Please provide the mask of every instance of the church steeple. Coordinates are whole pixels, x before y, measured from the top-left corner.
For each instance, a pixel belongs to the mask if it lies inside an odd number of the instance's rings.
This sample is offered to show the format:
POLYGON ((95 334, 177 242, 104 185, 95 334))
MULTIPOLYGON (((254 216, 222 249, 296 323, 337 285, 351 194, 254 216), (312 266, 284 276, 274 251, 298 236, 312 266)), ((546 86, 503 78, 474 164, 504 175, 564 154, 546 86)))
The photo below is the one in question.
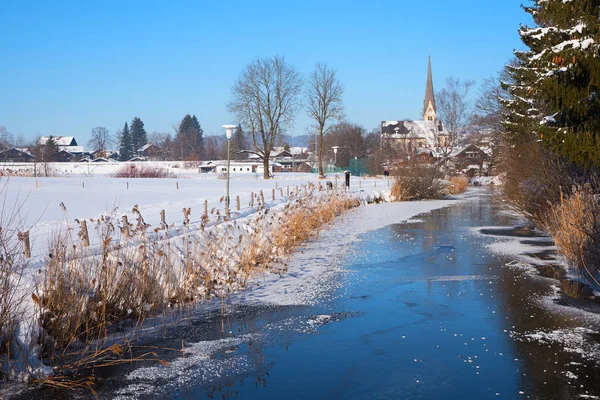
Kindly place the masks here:
POLYGON ((437 120, 436 108, 432 77, 431 59, 429 54, 428 61, 428 70, 426 88, 425 96, 424 100, 423 117, 424 120, 434 121, 437 120))

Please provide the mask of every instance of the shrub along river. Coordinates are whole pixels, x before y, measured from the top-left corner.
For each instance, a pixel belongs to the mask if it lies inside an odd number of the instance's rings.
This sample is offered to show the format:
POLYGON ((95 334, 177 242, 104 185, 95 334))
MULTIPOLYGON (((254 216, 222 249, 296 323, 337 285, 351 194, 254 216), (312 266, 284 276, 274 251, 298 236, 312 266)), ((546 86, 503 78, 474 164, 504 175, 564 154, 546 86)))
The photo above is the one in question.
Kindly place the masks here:
MULTIPOLYGON (((519 261, 523 252, 540 265, 553 263, 552 251, 547 251, 548 239, 528 229, 513 229, 520 222, 486 189, 471 191, 464 201, 454 202, 401 224, 383 225, 347 245, 342 258, 334 251, 328 252, 339 261, 328 260, 327 251, 315 255, 308 247, 301 256, 313 263, 321 260, 335 265, 310 282, 313 299, 302 305, 243 305, 229 306, 223 334, 220 314, 202 314, 183 325, 167 330, 161 339, 153 339, 143 344, 185 351, 158 351, 170 365, 140 363, 96 371, 99 398, 183 399, 206 398, 280 399, 284 398, 403 399, 525 398, 542 399, 600 398, 598 329, 595 300, 566 298, 558 290, 560 282, 549 277, 556 269, 551 266, 532 268, 519 261)), ((48 389, 23 392, 22 396, 44 398, 85 397, 86 393, 48 389)), ((373 212, 373 207, 403 207, 399 203, 362 207, 347 216, 373 212)), ((337 222, 339 235, 350 221, 337 222)), ((293 278, 293 267, 288 274, 293 278)))

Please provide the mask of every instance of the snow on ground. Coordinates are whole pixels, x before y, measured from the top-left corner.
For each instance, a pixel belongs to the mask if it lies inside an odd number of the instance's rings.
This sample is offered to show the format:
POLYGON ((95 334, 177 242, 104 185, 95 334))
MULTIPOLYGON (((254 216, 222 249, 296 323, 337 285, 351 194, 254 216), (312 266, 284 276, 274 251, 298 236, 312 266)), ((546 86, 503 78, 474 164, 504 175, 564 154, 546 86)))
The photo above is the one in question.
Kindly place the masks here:
MULTIPOLYGON (((199 174, 196 169, 184 170, 186 179, 159 178, 141 178, 135 179, 110 177, 110 165, 101 165, 104 169, 89 176, 85 174, 48 178, 10 177, 5 195, 6 205, 23 205, 18 217, 22 231, 30 229, 32 252, 33 256, 45 253, 48 238, 74 224, 75 220, 94 218, 112 212, 129 216, 129 221, 133 220, 131 209, 137 205, 146 222, 153 227, 160 225, 160 211, 165 210, 167 224, 181 226, 184 220, 182 208, 191 208, 191 221, 199 221, 204 211, 204 200, 208 201, 209 212, 214 208, 223 213, 226 190, 226 179, 217 174, 199 174), (61 202, 66 206, 66 214, 60 207, 61 202)), ((316 174, 280 173, 271 180, 265 180, 257 174, 241 175, 232 175, 230 181, 231 210, 236 210, 236 196, 240 196, 241 214, 250 212, 251 193, 257 195, 262 189, 266 202, 272 202, 272 190, 278 187, 275 194, 276 202, 284 202, 289 190, 296 193, 296 186, 302 192, 302 185, 317 184, 316 174)), ((351 177, 351 190, 372 190, 376 188, 387 189, 389 183, 383 179, 351 177)), ((57 163, 58 164, 75 164, 71 169, 83 168, 79 163, 57 163)), ((335 182, 334 176, 328 176, 328 180, 335 182)), ((342 174, 339 174, 339 184, 342 185, 342 174)))

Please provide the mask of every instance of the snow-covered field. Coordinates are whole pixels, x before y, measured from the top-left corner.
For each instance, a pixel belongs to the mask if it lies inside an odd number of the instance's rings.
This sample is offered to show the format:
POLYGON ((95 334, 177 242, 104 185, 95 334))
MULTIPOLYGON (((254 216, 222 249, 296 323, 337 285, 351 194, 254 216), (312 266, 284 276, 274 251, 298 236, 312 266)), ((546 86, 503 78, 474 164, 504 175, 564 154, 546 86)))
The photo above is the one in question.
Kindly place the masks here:
MULTIPOLYGON (((226 180, 221 174, 199 174, 197 168, 183 168, 183 163, 173 162, 154 162, 143 164, 167 168, 178 178, 115 178, 111 176, 122 164, 90 164, 90 174, 87 163, 54 163, 53 170, 62 172, 63 176, 46 178, 16 177, 3 178, 5 185, 5 209, 20 207, 18 215, 19 231, 30 230, 32 252, 34 256, 45 249, 48 238, 71 225, 77 220, 97 218, 106 213, 113 213, 131 216, 131 210, 136 205, 147 223, 154 227, 160 225, 160 212, 165 209, 167 225, 181 226, 184 219, 182 208, 191 208, 191 221, 199 221, 204 211, 204 201, 208 202, 209 213, 214 209, 223 213, 225 206, 226 180), (61 202, 67 208, 65 213, 60 206, 61 202)), ((256 197, 262 189, 266 203, 284 203, 289 193, 304 191, 303 187, 309 183, 318 184, 317 175, 302 173, 278 173, 270 180, 264 180, 259 174, 231 175, 230 186, 231 210, 236 212, 236 197, 240 197, 240 214, 245 215, 249 214, 252 192, 256 197), (273 189, 275 189, 275 201, 273 201, 273 189)), ((351 190, 357 191, 363 189, 387 189, 391 183, 383 179, 351 177, 351 190)), ((338 174, 338 184, 343 184, 343 174, 338 174)), ((335 175, 326 178, 335 182, 335 175)))

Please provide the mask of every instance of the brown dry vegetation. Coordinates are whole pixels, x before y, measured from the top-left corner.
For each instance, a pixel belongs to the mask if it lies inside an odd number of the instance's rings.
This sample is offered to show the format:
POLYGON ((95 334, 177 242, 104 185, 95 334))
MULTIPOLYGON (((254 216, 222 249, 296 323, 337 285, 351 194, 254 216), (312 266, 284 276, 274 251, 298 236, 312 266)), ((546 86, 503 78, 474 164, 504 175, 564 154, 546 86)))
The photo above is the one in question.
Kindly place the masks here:
POLYGON ((118 178, 175 178, 176 176, 168 171, 167 169, 149 165, 144 165, 128 164, 120 167, 112 176, 118 178))
POLYGON ((454 195, 462 193, 467 189, 469 182, 469 181, 466 177, 460 176, 454 176, 449 179, 450 184, 448 187, 448 193, 454 195))
POLYGON ((224 300, 229 294, 243 288, 254 274, 270 271, 282 273, 272 267, 294 251, 297 246, 314 236, 337 216, 359 204, 356 200, 335 192, 316 197, 311 196, 315 188, 311 186, 308 196, 295 199, 280 209, 264 209, 264 204, 259 204, 259 210, 249 221, 242 224, 217 215, 217 225, 207 226, 208 216, 204 216, 198 227, 185 224, 183 228, 165 227, 151 230, 137 209, 133 210, 138 219, 132 224, 123 225, 122 221, 106 216, 93 222, 100 242, 87 249, 66 234, 57 236, 52 242, 44 271, 39 280, 37 294, 42 326, 47 336, 43 339, 45 356, 54 364, 74 369, 96 365, 108 347, 106 337, 125 321, 141 324, 146 318, 167 314, 171 310, 181 310, 186 304, 214 297, 224 300))
MULTIPOLYGON (((22 306, 27 295, 22 289, 24 285, 24 272, 28 264, 21 249, 17 236, 21 224, 17 217, 22 206, 18 201, 12 205, 6 203, 6 197, 3 196, 0 212, 0 361, 4 359, 26 359, 25 349, 20 348, 23 343, 16 342, 14 335, 17 323, 23 312, 22 306)), ((10 377, 10 364, 0 362, 0 380, 10 377)), ((0 189, 0 195, 6 192, 8 181, 4 181, 0 189)))
POLYGON ((593 192, 589 187, 583 188, 579 187, 575 188, 572 195, 567 197, 561 197, 560 201, 551 205, 544 218, 544 225, 554 240, 560 252, 565 258, 569 266, 580 271, 589 279, 598 284, 598 275, 595 271, 600 265, 600 210, 599 195, 593 192))
POLYGON ((414 164, 415 165, 405 166, 397 169, 393 172, 395 179, 391 192, 391 196, 397 201, 405 201, 440 198, 447 194, 447 185, 442 179, 442 174, 433 166, 414 164))

